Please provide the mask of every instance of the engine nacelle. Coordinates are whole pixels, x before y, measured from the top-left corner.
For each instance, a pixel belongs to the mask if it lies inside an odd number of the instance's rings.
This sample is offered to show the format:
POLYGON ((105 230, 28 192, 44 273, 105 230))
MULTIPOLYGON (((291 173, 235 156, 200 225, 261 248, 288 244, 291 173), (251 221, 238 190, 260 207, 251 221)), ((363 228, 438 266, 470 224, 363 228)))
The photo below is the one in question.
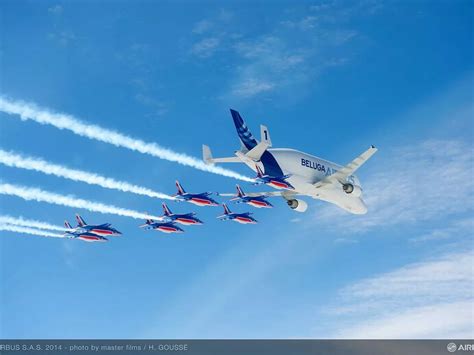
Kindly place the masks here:
POLYGON ((360 186, 355 185, 348 183, 345 184, 344 183, 342 187, 345 193, 350 194, 356 197, 360 197, 362 194, 362 190, 360 186))
POLYGON ((287 203, 290 208, 298 212, 304 212, 307 210, 308 206, 306 202, 302 200, 296 199, 291 199, 293 200, 288 200, 287 203))

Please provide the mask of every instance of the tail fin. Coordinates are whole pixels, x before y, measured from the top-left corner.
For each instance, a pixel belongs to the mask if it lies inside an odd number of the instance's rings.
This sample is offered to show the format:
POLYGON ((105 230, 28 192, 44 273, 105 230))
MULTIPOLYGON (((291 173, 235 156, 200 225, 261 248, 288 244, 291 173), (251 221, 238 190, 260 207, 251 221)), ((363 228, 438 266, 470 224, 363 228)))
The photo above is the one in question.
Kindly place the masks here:
POLYGON ((227 215, 231 213, 230 209, 229 209, 225 203, 223 205, 225 215, 227 215))
POLYGON ((244 146, 249 150, 250 150, 255 147, 258 143, 249 130, 242 118, 238 112, 232 109, 230 109, 231 114, 238 134, 241 141, 244 146))
POLYGON ((82 227, 86 225, 86 223, 82 217, 78 214, 76 214, 76 219, 78 223, 78 226, 82 227))
POLYGON ((164 214, 167 216, 171 215, 172 213, 166 204, 167 203, 162 203, 163 211, 164 209, 164 214))
POLYGON ((178 191, 178 195, 183 195, 185 192, 185 190, 184 190, 179 182, 179 181, 176 180, 176 186, 178 191))
POLYGON ((64 222, 65 227, 69 229, 73 229, 69 222, 67 221, 64 222))
POLYGON ((146 222, 147 225, 149 225, 153 223, 154 223, 153 219, 147 219, 146 222))
POLYGON ((237 183, 236 187, 237 191, 237 196, 240 197, 244 197, 245 195, 245 194, 239 185, 237 183))
POLYGON ((258 177, 260 178, 263 177, 264 174, 260 167, 256 164, 257 176, 258 177))

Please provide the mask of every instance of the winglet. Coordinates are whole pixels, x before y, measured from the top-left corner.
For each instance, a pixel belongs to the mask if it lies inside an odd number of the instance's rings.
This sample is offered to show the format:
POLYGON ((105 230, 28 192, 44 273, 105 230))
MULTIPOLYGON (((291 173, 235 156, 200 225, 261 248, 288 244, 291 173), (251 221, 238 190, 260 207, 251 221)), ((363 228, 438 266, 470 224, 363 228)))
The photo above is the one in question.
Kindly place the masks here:
POLYGON ((205 145, 202 145, 203 156, 203 160, 206 164, 211 165, 214 163, 212 156, 212 154, 209 146, 205 145))

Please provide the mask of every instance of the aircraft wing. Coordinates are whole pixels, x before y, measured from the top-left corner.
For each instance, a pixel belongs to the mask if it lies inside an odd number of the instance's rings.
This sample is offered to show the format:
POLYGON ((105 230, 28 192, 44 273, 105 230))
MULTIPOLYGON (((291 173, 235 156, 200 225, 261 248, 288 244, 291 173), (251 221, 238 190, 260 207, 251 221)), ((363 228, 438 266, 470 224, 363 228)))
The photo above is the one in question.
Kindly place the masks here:
POLYGON ((376 147, 372 145, 371 147, 351 162, 339 170, 335 173, 316 183, 313 185, 317 188, 320 188, 326 185, 331 184, 335 182, 341 182, 341 183, 345 182, 347 178, 353 174, 359 168, 378 151, 376 147))

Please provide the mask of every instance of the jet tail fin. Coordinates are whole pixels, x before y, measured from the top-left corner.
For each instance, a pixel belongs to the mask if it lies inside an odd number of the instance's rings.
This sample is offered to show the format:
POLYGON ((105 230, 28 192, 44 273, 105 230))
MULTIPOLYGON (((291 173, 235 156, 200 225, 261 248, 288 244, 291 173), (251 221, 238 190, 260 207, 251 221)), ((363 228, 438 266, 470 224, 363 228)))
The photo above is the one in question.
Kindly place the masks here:
POLYGON ((70 223, 66 220, 64 223, 65 227, 69 229, 73 229, 70 223))
POLYGON ((225 203, 223 205, 224 210, 224 214, 227 215, 231 213, 230 209, 229 209, 225 203))
POLYGON ((179 181, 177 179, 175 183, 178 191, 178 195, 182 195, 186 193, 184 189, 182 187, 179 181))
POLYGON ((242 143, 246 148, 250 150, 256 146, 257 142, 243 120, 238 111, 231 109, 230 110, 237 132, 242 143))
POLYGON ((264 174, 259 166, 256 164, 257 176, 259 178, 263 177, 264 174))
POLYGON ((245 195, 245 194, 239 185, 237 183, 236 187, 237 191, 237 196, 240 197, 244 197, 245 195))
POLYGON ((172 213, 166 204, 167 203, 162 203, 163 210, 165 215, 168 216, 172 214, 172 213))
POLYGON ((76 214, 76 219, 78 223, 78 226, 82 227, 86 225, 86 223, 82 217, 78 214, 76 214))

